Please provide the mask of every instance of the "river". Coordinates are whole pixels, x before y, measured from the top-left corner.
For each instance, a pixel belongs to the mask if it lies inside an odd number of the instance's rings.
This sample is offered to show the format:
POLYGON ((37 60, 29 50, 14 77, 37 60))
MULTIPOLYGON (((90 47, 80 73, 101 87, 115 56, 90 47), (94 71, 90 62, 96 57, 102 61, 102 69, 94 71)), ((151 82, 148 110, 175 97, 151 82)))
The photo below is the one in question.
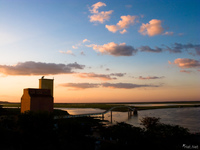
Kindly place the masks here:
MULTIPOLYGON (((186 107, 184 108, 173 108, 159 109, 155 109, 138 111, 138 115, 136 116, 134 116, 128 117, 128 112, 121 112, 113 111, 112 114, 112 123, 120 122, 124 122, 132 125, 142 127, 140 124, 141 123, 140 120, 144 117, 148 116, 149 117, 157 117, 161 118, 160 122, 168 124, 179 125, 183 127, 188 128, 191 133, 193 133, 200 132, 200 107, 186 107)), ((95 113, 103 112, 106 110, 91 108, 60 108, 60 109, 68 111, 69 114, 74 115, 82 114, 95 113)), ((108 113, 104 115, 104 120, 108 120, 111 124, 111 114, 109 111, 108 113)))

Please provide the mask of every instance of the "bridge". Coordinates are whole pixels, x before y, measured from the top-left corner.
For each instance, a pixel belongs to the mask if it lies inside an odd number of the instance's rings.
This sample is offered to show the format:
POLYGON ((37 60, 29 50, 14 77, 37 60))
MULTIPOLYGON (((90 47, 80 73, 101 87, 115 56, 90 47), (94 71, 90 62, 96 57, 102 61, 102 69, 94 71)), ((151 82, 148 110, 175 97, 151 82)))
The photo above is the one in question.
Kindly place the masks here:
POLYGON ((113 107, 103 112, 99 113, 90 113, 86 114, 72 115, 68 115, 60 117, 59 116, 55 116, 54 119, 65 118, 75 118, 82 117, 93 116, 97 116, 101 115, 102 117, 103 118, 104 118, 104 114, 109 113, 107 112, 111 112, 111 124, 112 122, 112 111, 117 108, 121 108, 124 107, 128 108, 128 117, 133 116, 131 115, 137 114, 137 110, 138 109, 127 106, 115 106, 117 107, 113 107))

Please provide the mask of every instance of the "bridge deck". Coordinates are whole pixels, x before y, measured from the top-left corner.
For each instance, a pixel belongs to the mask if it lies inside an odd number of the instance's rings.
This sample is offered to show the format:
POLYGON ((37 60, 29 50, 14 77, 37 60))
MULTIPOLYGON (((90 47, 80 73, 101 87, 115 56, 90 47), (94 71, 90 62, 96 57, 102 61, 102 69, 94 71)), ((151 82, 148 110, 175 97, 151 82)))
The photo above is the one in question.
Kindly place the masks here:
MULTIPOLYGON (((70 115, 62 116, 62 118, 72 118, 83 117, 90 116, 99 115, 103 115, 113 110, 114 109, 123 107, 127 107, 129 110, 134 111, 136 110, 136 108, 132 108, 128 106, 115 106, 117 107, 113 107, 108 110, 105 111, 100 113, 94 113, 84 114, 74 115, 70 115)), ((59 119, 60 117, 59 116, 55 116, 54 119, 59 119)))

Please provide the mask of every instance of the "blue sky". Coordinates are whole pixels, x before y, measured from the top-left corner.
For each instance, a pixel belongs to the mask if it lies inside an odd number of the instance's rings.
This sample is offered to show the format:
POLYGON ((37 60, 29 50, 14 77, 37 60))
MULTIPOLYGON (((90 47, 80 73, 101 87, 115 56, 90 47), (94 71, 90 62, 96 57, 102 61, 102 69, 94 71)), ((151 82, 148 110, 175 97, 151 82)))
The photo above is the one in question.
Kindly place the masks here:
POLYGON ((163 93, 155 101, 175 100, 199 100, 199 95, 197 91, 199 90, 200 57, 200 12, 199 8, 200 2, 197 0, 159 0, 145 0, 141 1, 131 0, 111 0, 107 1, 83 0, 62 0, 53 1, 47 0, 39 1, 35 0, 23 1, 0 0, 0 49, 1 53, 0 66, 0 81, 5 84, 0 93, 0 100, 19 101, 22 94, 22 89, 32 86, 37 87, 37 79, 44 74, 48 78, 55 77, 55 101, 60 102, 68 102, 119 101, 125 96, 125 101, 154 101, 154 96, 158 93, 163 93), (13 83, 18 85, 13 88, 16 92, 13 96, 9 95, 9 90, 13 83), (95 92, 102 96, 95 98, 91 93, 95 92), (177 92, 177 94, 167 97, 173 90, 177 92), (79 98, 75 92, 83 95, 79 98), (58 64, 65 64, 65 69, 58 64), (116 94, 120 98, 111 97, 116 94), (66 90, 69 94, 62 94, 66 90), (113 84, 108 87, 106 83, 113 84), (180 93, 186 93, 181 96, 180 93), (144 95, 149 95, 149 98, 144 95))

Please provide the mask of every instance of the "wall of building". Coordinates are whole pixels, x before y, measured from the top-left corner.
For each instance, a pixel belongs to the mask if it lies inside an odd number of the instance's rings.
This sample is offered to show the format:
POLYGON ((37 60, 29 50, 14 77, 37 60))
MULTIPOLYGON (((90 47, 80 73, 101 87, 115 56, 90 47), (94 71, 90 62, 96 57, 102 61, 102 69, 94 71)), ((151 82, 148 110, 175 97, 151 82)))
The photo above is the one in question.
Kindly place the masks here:
POLYGON ((50 89, 51 90, 51 94, 53 97, 53 85, 54 87, 53 82, 55 80, 51 79, 45 79, 41 78, 40 80, 39 78, 39 89, 50 89))
POLYGON ((28 88, 30 89, 24 89, 24 91, 23 95, 21 99, 21 113, 24 113, 26 111, 42 111, 53 112, 53 96, 51 94, 51 90, 49 89, 32 89, 28 88))
POLYGON ((21 100, 21 113, 25 113, 23 112, 30 110, 31 100, 30 102, 31 99, 29 94, 29 90, 28 89, 24 89, 24 90, 21 100))

